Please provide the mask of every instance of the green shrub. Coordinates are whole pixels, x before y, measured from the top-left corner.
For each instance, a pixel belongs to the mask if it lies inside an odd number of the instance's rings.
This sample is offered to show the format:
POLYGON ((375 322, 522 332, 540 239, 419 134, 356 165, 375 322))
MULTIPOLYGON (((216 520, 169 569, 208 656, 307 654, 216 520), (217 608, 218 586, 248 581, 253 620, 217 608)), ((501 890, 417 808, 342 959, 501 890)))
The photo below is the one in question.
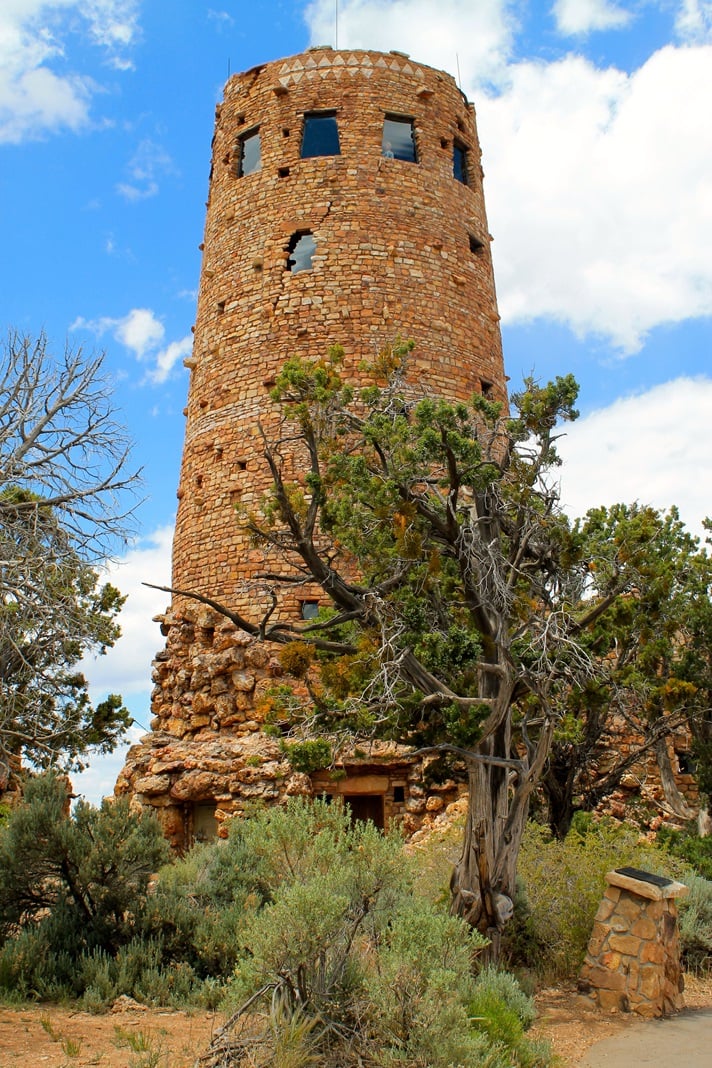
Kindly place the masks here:
POLYGON ((246 899, 245 923, 239 934, 241 949, 227 1001, 236 1025, 229 1041, 230 1054, 215 1050, 221 1064, 237 1065, 248 1052, 257 1064, 333 1066, 360 1061, 389 1068, 453 1068, 476 1065, 500 1068, 547 1065, 549 1056, 524 1037, 524 1027, 530 1022, 531 1004, 511 979, 491 979, 486 1018, 512 1012, 515 1048, 504 1031, 493 1038, 472 1022, 470 1009, 479 991, 472 967, 486 941, 461 921, 413 894, 415 869, 396 836, 383 836, 371 824, 351 824, 340 806, 294 800, 283 810, 271 810, 233 827, 226 851, 249 842, 255 890, 246 899))
POLYGON ((518 869, 522 890, 515 913, 515 919, 505 932, 505 952, 510 963, 524 965, 550 980, 573 978, 578 972, 583 961, 596 913, 605 889, 605 873, 614 868, 630 865, 670 876, 670 858, 646 842, 641 842, 636 831, 604 821, 585 820, 583 833, 573 827, 564 841, 554 840, 542 825, 530 823, 523 841, 518 869))
POLYGON ((695 870, 696 874, 708 880, 712 880, 712 837, 699 837, 695 824, 691 824, 683 831, 660 827, 657 837, 658 843, 674 856, 682 859, 695 870))
POLYGON ((284 743, 283 750, 291 766, 295 771, 308 773, 330 767, 332 760, 332 750, 330 744, 325 739, 314 739, 300 742, 284 743))
POLYGON ((150 876, 169 854, 157 820, 129 812, 128 800, 104 801, 99 809, 80 801, 71 817, 65 815, 68 801, 66 781, 48 773, 27 781, 24 799, 0 828, 0 936, 11 936, 18 926, 44 925, 53 950, 76 956, 83 950, 101 946, 109 951, 130 940, 138 924, 146 900, 150 876))
POLYGON ((90 1004, 106 1002, 118 992, 119 970, 115 964, 116 953, 143 929, 151 873, 167 857, 168 849, 156 819, 130 813, 127 801, 105 802, 98 809, 80 802, 71 816, 67 816, 67 782, 48 773, 28 781, 23 801, 0 828, 0 990, 21 991, 25 997, 53 1000, 78 997, 91 988, 90 1004))
POLYGON ((689 888, 689 895, 679 901, 680 913, 679 925, 681 952, 684 965, 690 970, 709 970, 712 966, 712 881, 691 874, 684 880, 689 888))
POLYGON ((482 1031, 495 1046, 506 1053, 505 1062, 519 1068, 544 1068, 551 1063, 551 1050, 548 1042, 530 1039, 525 1033, 536 1019, 536 1011, 533 999, 525 994, 512 975, 492 967, 486 967, 479 974, 469 1006, 469 1013, 477 1028, 482 1031))
POLYGON ((97 1012, 111 1004, 118 994, 117 983, 118 966, 114 958, 102 950, 95 950, 87 954, 83 954, 79 961, 79 983, 84 1007, 89 1011, 97 1012))
POLYGON ((423 901, 404 899, 394 908, 391 920, 371 958, 363 962, 363 993, 374 1041, 377 1045, 379 1064, 422 1064, 446 1068, 452 1064, 482 1063, 490 1045, 472 1029, 467 1010, 467 996, 474 988, 472 969, 473 959, 485 942, 458 919, 436 910, 423 901))

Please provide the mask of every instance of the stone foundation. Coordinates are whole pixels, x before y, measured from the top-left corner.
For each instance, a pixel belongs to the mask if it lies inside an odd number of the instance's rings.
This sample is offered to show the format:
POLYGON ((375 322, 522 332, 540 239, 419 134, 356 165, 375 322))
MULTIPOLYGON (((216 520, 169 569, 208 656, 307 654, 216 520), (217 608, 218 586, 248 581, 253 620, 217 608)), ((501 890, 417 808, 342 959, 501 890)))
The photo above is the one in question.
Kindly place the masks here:
POLYGON ((278 657, 265 644, 246 635, 210 609, 189 605, 181 612, 159 617, 167 648, 154 660, 151 733, 130 749, 114 790, 117 795, 129 795, 136 807, 154 812, 174 850, 182 851, 202 838, 226 835, 227 821, 255 803, 278 804, 295 795, 341 799, 357 818, 371 819, 385 829, 396 821, 409 836, 458 797, 465 787, 453 780, 425 784, 428 760, 395 743, 365 742, 357 750, 334 758, 333 766, 307 774, 291 768, 277 724, 271 722, 273 688, 286 678, 278 657))
POLYGON ((579 991, 601 1008, 635 1013, 644 1017, 657 1017, 678 1011, 685 1006, 682 994, 684 985, 680 961, 676 898, 688 893, 683 884, 652 876, 634 869, 623 868, 606 874, 608 886, 597 914, 579 982, 579 991))

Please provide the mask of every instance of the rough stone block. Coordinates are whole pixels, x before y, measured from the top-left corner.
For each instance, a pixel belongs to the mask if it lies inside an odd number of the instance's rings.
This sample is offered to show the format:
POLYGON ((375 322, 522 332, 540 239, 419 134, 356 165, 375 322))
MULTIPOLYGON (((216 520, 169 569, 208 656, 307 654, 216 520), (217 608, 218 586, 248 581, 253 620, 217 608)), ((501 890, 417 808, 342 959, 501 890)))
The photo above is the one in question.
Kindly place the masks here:
POLYGON ((609 947, 619 953, 633 957, 637 956, 640 949, 640 939, 632 935, 624 934, 612 933, 609 940, 609 947))

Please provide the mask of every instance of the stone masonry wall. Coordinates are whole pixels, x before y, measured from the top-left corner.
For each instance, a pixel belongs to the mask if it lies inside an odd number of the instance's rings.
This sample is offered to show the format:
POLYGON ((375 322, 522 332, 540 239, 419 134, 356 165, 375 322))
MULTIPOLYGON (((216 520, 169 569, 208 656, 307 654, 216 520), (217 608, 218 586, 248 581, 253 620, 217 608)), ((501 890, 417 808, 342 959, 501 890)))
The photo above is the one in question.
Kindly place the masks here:
POLYGON ((356 379, 361 360, 372 357, 398 334, 415 339, 412 375, 418 387, 464 399, 485 385, 496 399, 507 399, 474 112, 450 77, 398 55, 318 49, 232 77, 217 111, 203 257, 188 402, 173 562, 173 585, 228 600, 235 607, 253 610, 260 591, 248 582, 264 561, 236 527, 234 505, 255 509, 270 482, 256 423, 270 421, 269 391, 279 368, 290 355, 321 357, 334 342, 345 348, 345 375, 356 379), (335 112, 341 154, 300 159, 304 114, 335 112), (413 118, 418 163, 386 158, 380 152, 385 115, 413 118), (286 270, 291 238, 310 230, 317 245, 310 270, 286 270), (259 132, 262 165, 256 172, 239 176, 242 137, 259 132), (465 148, 468 185, 453 177, 453 142, 465 148))
POLYGON ((295 795, 341 797, 347 804, 355 798, 378 797, 384 826, 396 819, 406 834, 416 831, 458 797, 462 787, 450 780, 424 787, 424 760, 410 756, 407 748, 389 743, 376 743, 342 761, 336 774, 326 770, 310 775, 293 771, 278 738, 264 730, 270 707, 269 692, 283 674, 279 663, 265 645, 237 631, 227 620, 206 608, 188 605, 179 616, 167 612, 160 623, 168 641, 154 663, 152 705, 157 714, 152 722, 152 732, 130 749, 116 786, 116 795, 129 795, 136 805, 154 810, 172 847, 182 851, 200 836, 197 820, 207 814, 211 833, 224 834, 226 821, 253 803, 277 803, 295 795))

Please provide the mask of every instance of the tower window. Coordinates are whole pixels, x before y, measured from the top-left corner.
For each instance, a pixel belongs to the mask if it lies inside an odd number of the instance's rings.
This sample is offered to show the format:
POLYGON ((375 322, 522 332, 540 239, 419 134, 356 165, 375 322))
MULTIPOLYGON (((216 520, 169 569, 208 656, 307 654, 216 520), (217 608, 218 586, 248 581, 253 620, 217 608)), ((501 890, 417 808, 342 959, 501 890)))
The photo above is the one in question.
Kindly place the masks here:
POLYGON ((290 240, 288 247, 288 255, 286 269, 294 273, 311 269, 313 256, 316 250, 316 244, 312 232, 296 232, 290 240))
POLYGON ((300 608, 301 618, 305 620, 313 620, 318 616, 319 610, 319 602, 316 600, 305 600, 301 602, 300 608))
POLYGON ((316 113, 305 114, 304 121, 301 151, 301 158, 307 158, 340 154, 340 147, 336 112, 320 112, 316 113))
POLYGON ((382 143, 382 156, 410 162, 417 162, 417 158, 414 127, 414 120, 407 118, 400 118, 387 115, 384 120, 382 143))
POLYGON ((460 143, 455 141, 453 147, 453 174, 454 178, 463 184, 468 186, 467 149, 460 143))
POLYGON ((257 130, 243 136, 239 140, 239 149, 238 176, 245 176, 256 172, 261 169, 261 152, 259 131, 257 130))
POLYGON ((486 399, 492 399, 493 393, 493 383, 485 380, 481 378, 480 385, 481 395, 486 399))
POLYGON ((687 775, 694 775, 696 771, 696 763, 692 754, 688 751, 678 751, 676 753, 678 764, 680 774, 687 775))
POLYGON ((470 252, 474 255, 478 255, 484 251, 484 243, 474 235, 470 234, 469 237, 469 244, 470 252))

